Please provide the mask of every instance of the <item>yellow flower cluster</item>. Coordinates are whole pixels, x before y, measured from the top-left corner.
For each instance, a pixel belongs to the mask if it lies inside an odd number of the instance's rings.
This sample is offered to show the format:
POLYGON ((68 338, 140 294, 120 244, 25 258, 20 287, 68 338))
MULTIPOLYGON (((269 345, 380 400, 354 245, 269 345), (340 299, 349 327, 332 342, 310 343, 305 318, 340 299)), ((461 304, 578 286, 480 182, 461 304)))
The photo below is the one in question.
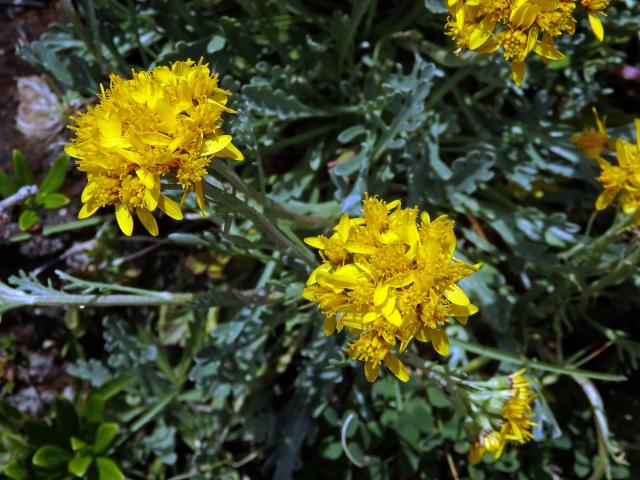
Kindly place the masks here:
POLYGON ((351 357, 364 363, 365 376, 369 382, 376 381, 382 362, 403 382, 409 379, 407 368, 391 353, 392 347, 403 352, 413 338, 423 342, 431 342, 438 353, 446 356, 450 346, 444 329, 450 317, 455 317, 465 325, 468 317, 479 310, 470 302, 466 294, 456 283, 476 271, 480 265, 470 265, 452 257, 456 244, 452 221, 443 215, 432 221, 427 213, 421 213, 421 225, 417 225, 418 208, 401 208, 399 200, 387 203, 374 197, 365 196, 361 217, 351 218, 344 214, 330 237, 321 236, 304 239, 306 243, 319 250, 324 262, 310 274, 304 293, 305 298, 318 304, 325 317, 325 334, 330 335, 347 327, 358 337, 349 345, 348 352, 351 357))
POLYGON ((609 136, 606 130, 605 121, 599 117, 594 108, 597 129, 585 129, 579 134, 573 136, 572 140, 578 146, 585 156, 597 162, 601 170, 597 180, 601 183, 604 190, 598 197, 594 207, 599 211, 608 207, 618 198, 623 212, 627 215, 635 214, 635 224, 640 228, 640 119, 635 119, 636 137, 636 142, 632 143, 622 138, 618 138, 613 141, 609 136), (615 144, 615 154, 617 165, 613 165, 603 157, 604 153, 614 155, 612 149, 615 144))
POLYGON ((605 35, 599 15, 603 15, 609 3, 607 0, 582 0, 578 2, 573 0, 446 0, 451 16, 446 23, 446 34, 456 42, 460 50, 467 49, 483 54, 493 53, 502 48, 504 58, 511 63, 514 82, 519 85, 524 78, 526 57, 533 52, 545 60, 558 60, 565 57, 555 46, 554 39, 565 33, 574 34, 576 22, 574 12, 579 2, 586 10, 591 27, 596 37, 602 42, 605 35))
POLYGON ((117 222, 125 235, 131 235, 133 228, 133 210, 143 225, 153 235, 158 235, 158 226, 152 212, 159 209, 174 219, 183 219, 180 205, 161 193, 161 178, 171 173, 184 191, 182 203, 191 190, 195 190, 198 204, 204 212, 203 178, 213 156, 243 160, 242 154, 232 143, 232 137, 223 132, 221 116, 223 112, 236 113, 226 106, 229 93, 218 87, 218 79, 201 60, 198 64, 189 60, 172 63, 171 67, 159 66, 150 71, 132 72, 133 79, 127 80, 115 75, 110 76, 110 89, 101 87, 100 104, 72 117, 75 136, 65 148, 66 153, 75 158, 79 170, 87 173, 88 182, 82 194, 83 206, 78 215, 80 219, 91 216, 102 207, 114 204, 117 222))
POLYGON ((509 399, 503 404, 501 415, 500 424, 497 428, 481 433, 477 441, 472 444, 470 454, 470 461, 474 464, 478 463, 486 453, 493 454, 495 459, 499 458, 508 442, 526 443, 534 438, 531 430, 536 424, 531 421, 533 414, 532 403, 535 398, 528 379, 524 375, 524 369, 513 374, 509 377, 511 385, 509 393, 509 399))

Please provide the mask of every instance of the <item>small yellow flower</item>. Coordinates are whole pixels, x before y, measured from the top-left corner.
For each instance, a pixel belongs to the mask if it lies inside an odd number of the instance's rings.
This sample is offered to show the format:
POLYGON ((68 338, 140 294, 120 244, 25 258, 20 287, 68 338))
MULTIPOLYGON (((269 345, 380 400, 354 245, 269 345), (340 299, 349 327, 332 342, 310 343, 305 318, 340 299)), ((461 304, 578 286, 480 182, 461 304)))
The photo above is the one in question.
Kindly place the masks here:
POLYGON ((132 79, 127 80, 115 75, 110 76, 110 88, 106 90, 102 87, 98 105, 72 117, 75 136, 65 148, 66 153, 75 158, 79 170, 87 173, 88 182, 82 194, 83 205, 78 218, 86 218, 105 206, 114 205, 117 221, 124 234, 131 235, 133 228, 133 210, 151 235, 158 235, 158 227, 152 212, 159 209, 169 216, 178 220, 183 218, 181 208, 168 197, 161 194, 161 178, 172 172, 185 193, 195 189, 198 204, 204 212, 204 200, 202 180, 213 157, 226 157, 241 161, 244 157, 231 142, 233 138, 222 130, 222 112, 234 113, 226 104, 229 93, 219 88, 217 75, 213 75, 206 64, 189 61, 174 62, 171 67, 159 66, 148 72, 132 72, 132 79))
POLYGON ((485 453, 493 454, 496 459, 500 457, 506 445, 506 439, 497 431, 491 430, 481 434, 476 442, 472 443, 469 458, 471 463, 475 464, 479 463, 485 453))
MULTIPOLYGON (((447 4, 450 14, 445 27, 445 33, 456 42, 459 51, 466 49, 482 54, 492 53, 502 49, 504 58, 511 63, 514 82, 519 85, 523 80, 525 72, 525 61, 529 54, 534 53, 545 61, 563 59, 564 55, 555 47, 554 38, 565 34, 574 35, 576 22, 574 15, 576 0, 447 0, 447 4)), ((603 39, 604 31, 599 17, 607 6, 608 1, 582 0, 582 5, 587 11, 590 23, 595 35, 599 40, 603 39)))
POLYGON ((606 118, 600 118, 595 108, 593 108, 597 129, 589 128, 583 129, 581 133, 572 136, 571 140, 575 143, 585 156, 591 159, 596 160, 601 159, 601 154, 610 147, 610 138, 606 130, 606 118))
POLYGON ((383 363, 401 380, 408 381, 408 372, 402 363, 391 353, 392 348, 402 352, 414 338, 423 342, 431 342, 435 350, 442 355, 448 354, 449 344, 444 328, 452 316, 465 325, 468 316, 477 312, 478 308, 470 302, 465 293, 456 283, 476 271, 480 265, 470 265, 453 257, 456 239, 453 230, 453 223, 444 215, 432 221, 426 213, 422 213, 420 225, 416 223, 418 208, 401 208, 399 201, 387 203, 374 197, 364 196, 362 217, 352 218, 344 214, 330 237, 322 236, 306 238, 306 243, 318 250, 324 262, 311 273, 303 296, 318 305, 325 318, 325 334, 329 335, 348 327, 352 333, 359 335, 349 348, 350 357, 363 361, 367 380, 374 382, 383 363))
POLYGON ((501 416, 494 428, 481 433, 477 441, 472 443, 469 457, 472 464, 478 463, 486 453, 492 454, 495 459, 499 458, 508 442, 523 444, 534 438, 531 429, 537 425, 531 420, 533 416, 532 404, 536 397, 532 392, 529 380, 523 375, 526 370, 522 369, 509 376, 510 386, 507 399, 502 408, 501 416))

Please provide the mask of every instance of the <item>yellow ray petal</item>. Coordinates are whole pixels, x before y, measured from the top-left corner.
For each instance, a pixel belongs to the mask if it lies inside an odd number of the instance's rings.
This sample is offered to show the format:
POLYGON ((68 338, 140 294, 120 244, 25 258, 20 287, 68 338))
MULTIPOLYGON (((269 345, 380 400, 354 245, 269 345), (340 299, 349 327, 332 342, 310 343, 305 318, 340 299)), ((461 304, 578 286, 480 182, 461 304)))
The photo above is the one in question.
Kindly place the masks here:
POLYGON ((537 42, 533 50, 535 53, 544 58, 552 60, 561 60, 565 58, 565 55, 556 48, 553 44, 545 42, 537 42))
POLYGON ((381 283, 376 286, 374 293, 373 300, 375 306, 379 306, 385 303, 389 295, 389 288, 383 283, 381 283))
POLYGON ((244 160, 244 157, 241 151, 230 142, 227 146, 218 152, 217 152, 216 156, 225 158, 229 158, 233 160, 240 161, 244 160))
POLYGON ((471 304, 465 305, 461 305, 451 304, 448 310, 449 315, 457 317, 466 317, 474 314, 478 312, 478 306, 471 304))
POLYGON ((158 226, 156 221, 152 214, 146 209, 137 207, 136 209, 136 213, 138 217, 143 225, 152 236, 157 236, 159 232, 158 226))
POLYGON ((595 209, 599 211, 603 210, 609 206, 615 200, 616 194, 615 192, 607 191, 603 191, 598 197, 595 204, 595 209))
POLYGON ((470 304, 470 301, 465 292, 457 285, 453 284, 444 292, 444 296, 453 304, 465 306, 470 304))
POLYGON ((404 321, 403 321, 402 317, 397 309, 394 309, 391 315, 385 317, 391 324, 399 328, 403 325, 404 321))
POLYGON ((232 139, 231 135, 222 135, 212 139, 205 140, 202 152, 203 156, 213 155, 219 152, 230 144, 232 139))
POLYGON ((324 237, 306 237, 303 241, 307 244, 314 248, 321 250, 325 249, 325 239, 322 238, 324 237))
POLYGON ((325 316, 324 321, 324 335, 326 336, 330 336, 335 332, 336 326, 336 322, 335 317, 333 317, 325 316))
POLYGON ((154 211, 158 205, 160 194, 160 184, 158 180, 158 183, 153 186, 153 188, 144 190, 144 207, 150 211, 154 211))
POLYGON ((100 207, 98 206, 90 206, 90 204, 84 204, 80 210, 78 214, 78 219, 82 219, 87 218, 93 215, 100 207))
POLYGON ((367 381, 371 383, 375 382, 379 374, 380 367, 379 363, 375 364, 371 362, 366 362, 364 366, 364 371, 367 381))
POLYGON ((387 353, 383 361, 385 364, 397 378, 403 382, 408 382, 409 378, 409 374, 408 370, 404 364, 397 358, 391 353, 387 353))
POLYGON ((469 39, 469 49, 474 50, 480 47, 489 39, 495 28, 496 21, 487 16, 477 25, 472 32, 469 39))
POLYGON ((448 355, 449 351, 449 342, 446 333, 441 329, 430 329, 430 335, 432 344, 437 353, 443 356, 448 355))
POLYGON ((603 26, 601 20, 597 14, 592 12, 588 12, 588 19, 593 32, 597 39, 602 42, 604 38, 604 31, 603 26))
POLYGON ((182 220, 184 217, 179 205, 170 198, 160 194, 158 201, 158 208, 170 217, 176 220, 182 220))
POLYGON ((206 213, 205 209, 204 194, 204 190, 202 181, 199 181, 194 184, 197 202, 198 205, 203 215, 207 214, 206 213))
POLYGON ((128 208, 120 203, 115 205, 115 213, 117 222, 122 232, 127 236, 131 236, 133 229, 133 218, 128 208))
POLYGON ((341 217, 337 225, 334 229, 337 233, 342 243, 346 243, 349 239, 350 227, 350 223, 348 214, 344 213, 341 217))
POLYGON ((81 201, 85 203, 89 200, 98 189, 98 184, 93 182, 89 181, 85 187, 84 188, 81 195, 81 201))
POLYGON ((512 77, 516 85, 520 86, 523 80, 525 75, 526 67, 524 62, 513 62, 512 65, 512 77))

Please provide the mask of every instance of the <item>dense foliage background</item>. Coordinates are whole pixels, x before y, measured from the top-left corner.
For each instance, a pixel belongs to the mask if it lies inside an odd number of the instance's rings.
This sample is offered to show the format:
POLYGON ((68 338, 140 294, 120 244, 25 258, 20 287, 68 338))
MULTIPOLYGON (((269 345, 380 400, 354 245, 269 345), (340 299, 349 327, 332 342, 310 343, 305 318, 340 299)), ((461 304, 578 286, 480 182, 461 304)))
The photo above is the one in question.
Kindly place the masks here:
MULTIPOLYGON (((170 1, 60 0, 47 8, 64 8, 64 21, 52 24, 38 40, 18 45, 21 59, 45 76, 60 108, 47 140, 46 164, 32 167, 39 181, 60 154, 66 115, 91 100, 109 75, 202 56, 219 74, 238 114, 227 118, 225 127, 247 159, 229 166, 258 192, 265 212, 290 239, 319 234, 333 225, 343 210, 356 215, 365 192, 455 218, 459 257, 484 266, 462 285, 480 309, 467 328, 451 326, 450 335, 461 340, 443 360, 427 345, 414 352, 480 379, 517 369, 507 355, 528 356, 561 368, 557 373, 529 368, 538 391, 536 442, 507 450, 498 461, 469 466, 464 418, 429 377, 416 372, 407 385, 387 374, 372 386, 344 352, 344 336, 325 338, 318 311, 300 297, 308 270, 274 246, 234 204, 213 203, 206 218, 192 204, 186 221, 161 220, 161 238, 122 238, 112 215, 75 222, 83 178, 70 170, 60 189, 72 202, 44 212, 41 205, 24 206, 40 215, 24 234, 17 228, 20 207, 1 221, 0 324, 1 464, 30 457, 47 435, 73 435, 77 424, 92 434, 101 427, 106 455, 131 479, 225 478, 489 478, 635 478, 639 471, 638 400, 640 241, 627 218, 611 208, 595 216, 597 164, 581 156, 569 137, 592 123, 591 106, 597 106, 614 132, 633 140, 632 119, 640 114, 640 7, 633 0, 612 2, 605 20, 606 41, 600 45, 590 33, 583 17, 575 35, 558 42, 567 59, 546 64, 530 60, 527 79, 520 89, 511 82, 509 65, 496 56, 455 55, 442 30, 447 12, 440 1, 295 1, 170 1), (84 307, 73 294, 135 294, 144 306, 84 307), (563 375, 562 368, 577 367, 628 377, 623 383, 563 375), (465 348, 464 340, 486 347, 465 348)), ((8 155, 0 166, 12 176, 8 155)))

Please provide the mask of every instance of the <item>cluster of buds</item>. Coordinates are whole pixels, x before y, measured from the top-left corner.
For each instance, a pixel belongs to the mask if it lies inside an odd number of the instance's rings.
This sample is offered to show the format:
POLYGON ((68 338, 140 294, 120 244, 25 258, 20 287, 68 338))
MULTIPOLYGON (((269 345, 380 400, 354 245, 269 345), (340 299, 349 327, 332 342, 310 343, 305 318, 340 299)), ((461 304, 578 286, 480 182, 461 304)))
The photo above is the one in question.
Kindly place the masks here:
POLYGON ((495 377, 486 382, 474 381, 462 381, 466 391, 470 412, 469 428, 472 432, 473 438, 471 445, 470 459, 471 463, 478 463, 486 453, 492 454, 496 460, 500 457, 505 447, 509 442, 523 444, 533 439, 532 427, 538 426, 532 421, 533 413, 532 404, 536 397, 532 389, 528 378, 524 376, 526 370, 522 369, 508 376, 495 377))

